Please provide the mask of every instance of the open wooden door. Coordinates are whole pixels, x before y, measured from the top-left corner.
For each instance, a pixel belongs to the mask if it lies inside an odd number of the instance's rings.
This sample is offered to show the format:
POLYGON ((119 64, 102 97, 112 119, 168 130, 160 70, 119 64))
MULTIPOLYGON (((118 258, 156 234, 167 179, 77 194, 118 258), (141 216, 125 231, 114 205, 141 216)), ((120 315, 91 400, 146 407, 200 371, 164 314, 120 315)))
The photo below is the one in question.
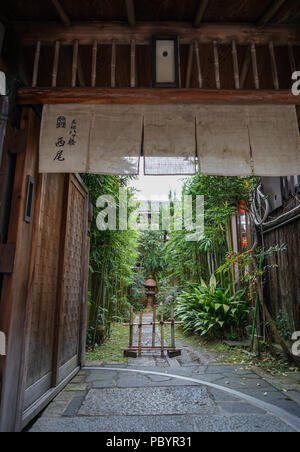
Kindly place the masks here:
POLYGON ((78 371, 84 360, 88 269, 88 193, 79 176, 64 174, 37 174, 39 131, 39 120, 32 111, 26 110, 23 124, 27 131, 27 142, 25 152, 18 155, 9 236, 12 242, 16 244, 15 264, 12 275, 4 275, 1 305, 1 330, 5 332, 8 340, 7 354, 2 364, 1 412, 0 421, 1 431, 20 430, 49 403, 52 398, 63 388, 78 371), (27 204, 30 183, 32 183, 32 209, 30 214, 27 204))

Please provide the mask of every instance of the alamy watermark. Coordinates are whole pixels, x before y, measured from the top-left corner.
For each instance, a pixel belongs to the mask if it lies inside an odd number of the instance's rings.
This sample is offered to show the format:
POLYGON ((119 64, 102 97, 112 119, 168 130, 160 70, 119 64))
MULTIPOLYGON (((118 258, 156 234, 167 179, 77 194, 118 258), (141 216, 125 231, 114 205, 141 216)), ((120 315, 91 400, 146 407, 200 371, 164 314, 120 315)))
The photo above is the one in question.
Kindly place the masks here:
POLYGON ((0 332, 0 356, 5 356, 6 354, 6 339, 5 332, 4 334, 1 330, 0 332))
POLYGON ((295 96, 299 96, 300 94, 300 71, 295 71, 292 75, 292 79, 294 82, 292 86, 292 94, 295 96))
POLYGON ((294 332, 292 336, 292 341, 295 341, 292 347, 292 354, 295 356, 300 357, 300 331, 296 332, 294 332))
POLYGON ((184 195, 181 201, 176 200, 172 202, 163 202, 159 203, 159 208, 157 201, 147 201, 148 207, 145 209, 140 209, 140 201, 128 197, 128 193, 126 188, 121 188, 119 192, 119 197, 118 201, 111 195, 102 195, 97 200, 97 208, 102 209, 97 216, 96 222, 97 226, 100 231, 111 230, 118 230, 122 231, 129 230, 152 231, 179 231, 183 230, 187 231, 186 238, 187 241, 198 241, 202 239, 204 235, 204 196, 196 195, 184 195))

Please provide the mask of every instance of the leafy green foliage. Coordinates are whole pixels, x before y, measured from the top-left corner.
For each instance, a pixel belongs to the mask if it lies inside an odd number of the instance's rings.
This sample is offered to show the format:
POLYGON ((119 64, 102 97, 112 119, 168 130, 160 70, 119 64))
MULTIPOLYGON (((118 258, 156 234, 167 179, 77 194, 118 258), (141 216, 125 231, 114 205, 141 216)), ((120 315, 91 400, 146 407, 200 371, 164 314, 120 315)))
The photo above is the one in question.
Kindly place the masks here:
MULTIPOLYGON (((128 296, 128 291, 134 277, 137 255, 137 244, 138 232, 131 230, 122 231, 114 230, 99 231, 96 225, 96 219, 100 209, 96 209, 96 203, 99 196, 106 194, 114 196, 119 208, 119 187, 126 187, 130 179, 126 177, 91 175, 82 175, 83 179, 89 190, 91 200, 94 210, 94 216, 91 228, 90 266, 89 289, 90 293, 89 304, 88 342, 92 347, 103 342, 109 336, 111 324, 113 320, 121 321, 128 320, 129 313, 128 296)), ((132 192, 128 191, 128 198, 134 196, 132 192)))
POLYGON ((212 277, 208 286, 204 282, 199 286, 191 287, 189 291, 184 291, 177 299, 176 310, 176 315, 180 320, 184 322, 184 329, 191 332, 198 333, 202 336, 224 336, 233 328, 239 328, 245 321, 248 313, 249 313, 244 290, 237 291, 235 297, 231 296, 229 289, 225 289, 217 286, 216 279, 212 277))

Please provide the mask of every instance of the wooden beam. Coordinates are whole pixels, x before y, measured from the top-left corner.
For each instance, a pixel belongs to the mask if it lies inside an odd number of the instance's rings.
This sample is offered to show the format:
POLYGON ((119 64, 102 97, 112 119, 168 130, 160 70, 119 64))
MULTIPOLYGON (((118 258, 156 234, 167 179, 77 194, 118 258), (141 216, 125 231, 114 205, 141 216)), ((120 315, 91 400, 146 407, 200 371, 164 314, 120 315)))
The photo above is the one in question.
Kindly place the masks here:
POLYGON ((18 92, 17 101, 19 105, 52 104, 72 104, 76 103, 87 104, 200 104, 204 103, 219 104, 267 104, 290 105, 300 105, 300 96, 293 96, 290 90, 211 90, 189 89, 137 89, 131 88, 125 89, 83 88, 55 89, 21 88, 18 92))
POLYGON ((126 2, 126 8, 128 20, 129 25, 132 27, 133 27, 136 25, 135 16, 135 11, 134 0, 125 0, 126 2))
POLYGON ((69 18, 65 12, 59 1, 60 0, 51 0, 53 5, 55 8, 63 24, 67 27, 71 26, 71 22, 69 18))
POLYGON ((199 27, 202 22, 203 18, 209 2, 209 0, 200 0, 199 3, 196 15, 194 22, 194 27, 199 27))
POLYGON ((261 17, 258 22, 259 27, 260 26, 264 26, 271 21, 276 14, 286 1, 287 0, 273 0, 272 4, 270 5, 261 17))
POLYGON ((137 45, 150 45, 153 34, 162 35, 179 35, 181 44, 189 44, 196 40, 202 44, 211 44, 214 40, 221 44, 231 44, 233 40, 239 45, 248 45, 251 40, 257 45, 267 45, 271 40, 276 45, 286 45, 289 41, 295 45, 300 45, 300 30, 298 26, 270 26, 263 28, 249 25, 229 24, 202 24, 201 28, 195 28, 190 23, 170 22, 152 22, 138 23, 134 29, 125 24, 111 23, 91 23, 73 23, 72 26, 67 28, 62 25, 53 23, 28 23, 14 24, 14 29, 20 32, 24 46, 34 44, 39 40, 43 41, 43 46, 47 43, 52 45, 58 40, 64 45, 72 45, 75 39, 79 40, 81 45, 93 45, 95 38, 102 44, 110 44, 114 39, 118 45, 129 45, 133 39, 137 45))

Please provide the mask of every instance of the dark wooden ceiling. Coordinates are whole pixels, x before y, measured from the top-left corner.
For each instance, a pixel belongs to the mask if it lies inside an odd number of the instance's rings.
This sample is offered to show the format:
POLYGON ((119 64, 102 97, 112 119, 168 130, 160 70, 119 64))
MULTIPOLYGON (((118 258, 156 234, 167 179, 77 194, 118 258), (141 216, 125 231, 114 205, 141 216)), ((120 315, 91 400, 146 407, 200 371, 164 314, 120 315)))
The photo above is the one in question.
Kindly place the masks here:
MULTIPOLYGON (((204 14, 202 21, 208 23, 214 22, 249 23, 258 23, 263 15, 270 7, 275 0, 210 0, 204 14)), ((199 4, 199 0, 135 0, 135 11, 136 21, 184 21, 193 22, 195 18, 199 4)), ((125 0, 60 0, 60 4, 71 21, 127 21, 126 4, 125 0)), ((1 20, 6 21, 60 21, 51 0, 1 0, 0 11, 1 20)), ((271 23, 300 24, 300 2, 296 0, 285 0, 272 18, 271 23)))

